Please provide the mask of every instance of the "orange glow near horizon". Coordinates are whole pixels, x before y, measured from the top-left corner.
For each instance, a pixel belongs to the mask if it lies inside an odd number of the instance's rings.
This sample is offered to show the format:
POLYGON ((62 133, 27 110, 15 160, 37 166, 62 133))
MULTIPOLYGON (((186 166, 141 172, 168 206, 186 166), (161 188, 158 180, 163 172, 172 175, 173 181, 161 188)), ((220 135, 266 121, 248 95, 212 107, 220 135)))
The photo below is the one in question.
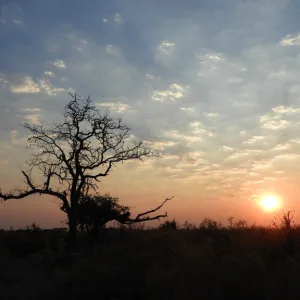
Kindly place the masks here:
POLYGON ((281 200, 279 196, 272 194, 266 194, 268 195, 263 195, 260 200, 260 204, 264 210, 268 212, 272 212, 280 208, 282 204, 281 205, 281 200))

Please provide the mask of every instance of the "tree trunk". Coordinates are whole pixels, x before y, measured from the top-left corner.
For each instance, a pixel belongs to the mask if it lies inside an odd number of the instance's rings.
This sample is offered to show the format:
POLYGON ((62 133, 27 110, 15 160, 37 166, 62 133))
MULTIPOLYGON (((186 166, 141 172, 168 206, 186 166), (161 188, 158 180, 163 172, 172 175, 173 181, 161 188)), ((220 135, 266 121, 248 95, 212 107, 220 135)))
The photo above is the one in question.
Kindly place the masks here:
POLYGON ((89 232, 90 241, 94 243, 95 242, 97 241, 98 237, 98 226, 97 222, 94 221, 92 225, 92 227, 90 231, 89 232))
POLYGON ((68 249, 71 250, 75 250, 77 243, 77 220, 75 212, 71 209, 68 215, 69 222, 68 243, 68 249))

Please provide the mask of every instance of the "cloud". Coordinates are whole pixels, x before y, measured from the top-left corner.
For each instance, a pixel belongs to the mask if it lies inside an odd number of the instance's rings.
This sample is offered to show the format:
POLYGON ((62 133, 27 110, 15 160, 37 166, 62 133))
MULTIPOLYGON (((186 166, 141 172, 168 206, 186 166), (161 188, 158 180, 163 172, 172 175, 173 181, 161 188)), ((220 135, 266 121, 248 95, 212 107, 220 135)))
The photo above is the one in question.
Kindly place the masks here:
POLYGON ((63 60, 56 60, 53 62, 53 66, 54 66, 59 69, 66 69, 66 66, 63 60))
POLYGON ((123 21, 121 15, 118 13, 117 12, 114 16, 114 21, 117 23, 122 23, 123 21))
POLYGON ((285 120, 271 120, 261 124, 262 128, 264 128, 272 130, 278 130, 287 128, 290 123, 289 121, 285 120))
POLYGON ((52 77, 56 76, 55 75, 52 71, 47 71, 47 70, 43 73, 46 75, 52 77))
POLYGON ((216 62, 220 62, 221 60, 221 55, 219 54, 212 53, 210 54, 205 54, 204 56, 200 56, 201 63, 205 63, 209 61, 216 62))
POLYGON ((299 46, 300 44, 300 34, 293 35, 289 34, 285 36, 285 38, 280 41, 280 45, 285 46, 299 46))
POLYGON ((234 153, 228 156, 227 159, 228 160, 235 160, 240 158, 244 158, 245 156, 249 156, 249 153, 245 152, 239 152, 241 153, 235 152, 237 153, 234 153))
POLYGON ((190 144, 199 142, 203 140, 214 136, 214 133, 209 129, 205 127, 202 123, 197 121, 194 121, 190 123, 184 128, 182 130, 172 129, 162 132, 162 136, 168 137, 168 139, 177 142, 185 143, 187 142, 189 143, 185 145, 190 145, 190 144))
POLYGON ((20 20, 14 19, 11 21, 15 24, 19 26, 23 24, 22 23, 20 20))
POLYGON ((287 151, 291 149, 291 145, 287 143, 283 144, 279 144, 277 145, 272 149, 275 151, 287 151))
POLYGON ((106 46, 106 49, 107 53, 114 55, 122 53, 121 52, 121 50, 117 47, 113 45, 110 44, 106 46))
POLYGON ((27 112, 37 112, 42 110, 39 108, 25 108, 23 109, 22 110, 22 111, 27 112))
POLYGON ((55 96, 58 94, 56 93, 64 92, 68 89, 64 88, 59 88, 53 87, 53 86, 50 81, 46 80, 39 80, 39 84, 41 89, 47 94, 51 96, 51 95, 55 96))
POLYGON ((222 150, 226 152, 230 152, 234 151, 234 148, 223 145, 221 148, 222 150))
POLYGON ((11 130, 10 135, 11 143, 14 145, 20 144, 20 141, 17 139, 18 135, 18 131, 16 130, 11 130))
MULTIPOLYGON (((177 143, 173 141, 146 141, 145 143, 149 145, 152 148, 158 150, 166 150, 171 148, 175 146, 177 143)), ((169 155, 168 158, 170 158, 169 155)), ((175 156, 176 158, 178 157, 176 156, 175 156)))
POLYGON ((187 140, 189 142, 193 142, 200 141, 203 139, 199 136, 191 135, 184 133, 182 133, 177 130, 171 130, 169 131, 165 131, 163 135, 167 137, 176 141, 181 140, 187 140))
POLYGON ((25 76, 21 81, 21 82, 13 84, 10 84, 10 88, 12 93, 16 93, 16 94, 20 93, 31 94, 38 93, 40 92, 40 88, 38 84, 29 76, 25 76))
POLYGON ((195 109, 191 107, 180 107, 180 111, 181 110, 185 112, 190 113, 195 112, 195 109))
POLYGON ((2 158, 0 158, 0 165, 4 165, 8 164, 8 161, 2 158))
POLYGON ((131 107, 128 104, 118 101, 116 102, 108 102, 96 103, 97 106, 101 106, 110 109, 112 111, 120 113, 122 113, 129 109, 131 107))
POLYGON ((253 136, 253 137, 243 142, 243 144, 249 144, 251 145, 257 143, 259 141, 263 140, 264 138, 264 136, 253 136))
POLYGON ((203 135, 203 134, 207 135, 211 137, 214 136, 214 133, 207 129, 202 123, 198 121, 195 121, 190 123, 191 132, 196 135, 203 135))
POLYGON ((174 53, 175 47, 176 46, 175 43, 167 40, 164 40, 160 42, 156 49, 155 56, 155 60, 165 66, 166 66, 172 61, 172 57, 174 53))
POLYGON ((300 113, 300 108, 294 108, 290 106, 284 106, 280 105, 282 106, 278 106, 274 108, 272 108, 273 111, 280 114, 287 114, 296 113, 300 113))
POLYGON ((152 94, 152 99, 156 101, 160 101, 162 102, 170 100, 171 101, 181 100, 185 95, 187 91, 188 87, 174 83, 170 85, 168 89, 159 91, 153 91, 152 94))
POLYGON ((30 123, 35 124, 39 124, 40 122, 40 115, 33 114, 29 114, 29 115, 24 116, 25 120, 26 120, 30 123))
POLYGON ((73 89, 67 88, 69 89, 54 87, 53 85, 49 80, 39 79, 34 79, 30 76, 17 76, 9 78, 4 76, 3 83, 9 86, 10 89, 12 93, 17 94, 31 94, 44 93, 51 96, 51 95, 56 97, 57 93, 64 92, 68 90, 70 91, 73 89))
POLYGON ((211 118, 215 118, 219 116, 219 114, 217 113, 206 113, 206 116, 211 118))
POLYGON ((163 42, 162 40, 158 46, 158 51, 160 51, 162 53, 167 55, 171 53, 172 49, 175 47, 175 43, 172 42, 167 40, 163 40, 163 42))

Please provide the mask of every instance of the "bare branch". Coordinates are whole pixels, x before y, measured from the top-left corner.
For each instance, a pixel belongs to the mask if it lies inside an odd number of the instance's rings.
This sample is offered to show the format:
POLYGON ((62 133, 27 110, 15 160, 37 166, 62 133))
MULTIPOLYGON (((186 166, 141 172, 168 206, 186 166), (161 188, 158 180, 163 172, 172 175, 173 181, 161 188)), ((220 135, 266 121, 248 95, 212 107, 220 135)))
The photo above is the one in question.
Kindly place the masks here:
POLYGON ((27 175, 23 170, 22 173, 26 179, 26 181, 29 187, 33 190, 35 189, 35 188, 29 177, 29 175, 27 175))
POLYGON ((157 211, 164 206, 164 204, 168 201, 172 200, 174 197, 173 195, 171 198, 167 198, 163 201, 161 205, 160 205, 154 209, 147 211, 143 213, 138 214, 137 219, 148 214, 153 213, 157 211))
POLYGON ((166 202, 171 200, 175 197, 173 195, 171 198, 167 198, 163 201, 161 205, 160 205, 154 209, 138 214, 136 218, 134 219, 129 218, 122 224, 129 224, 141 222, 154 220, 158 220, 161 218, 167 217, 167 211, 165 214, 153 216, 154 217, 146 216, 157 211, 164 206, 166 202))

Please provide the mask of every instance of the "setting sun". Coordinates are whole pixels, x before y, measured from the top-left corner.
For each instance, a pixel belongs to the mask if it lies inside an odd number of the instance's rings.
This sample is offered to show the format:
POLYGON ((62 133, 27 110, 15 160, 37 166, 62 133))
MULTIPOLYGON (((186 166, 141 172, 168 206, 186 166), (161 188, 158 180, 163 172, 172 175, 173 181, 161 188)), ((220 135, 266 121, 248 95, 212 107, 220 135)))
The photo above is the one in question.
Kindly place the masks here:
POLYGON ((279 197, 274 195, 266 195, 262 197, 260 203, 264 210, 269 211, 273 211, 279 208, 281 203, 279 197))

